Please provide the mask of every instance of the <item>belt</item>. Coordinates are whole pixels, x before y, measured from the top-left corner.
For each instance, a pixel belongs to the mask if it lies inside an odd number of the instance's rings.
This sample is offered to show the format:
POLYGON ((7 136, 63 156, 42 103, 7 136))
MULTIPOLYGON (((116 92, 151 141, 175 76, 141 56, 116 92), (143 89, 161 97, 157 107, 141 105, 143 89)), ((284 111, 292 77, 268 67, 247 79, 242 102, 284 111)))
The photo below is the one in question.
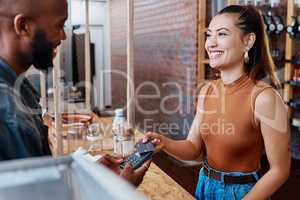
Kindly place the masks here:
MULTIPOLYGON (((254 175, 250 174, 248 175, 236 176, 224 175, 224 183, 239 184, 245 184, 257 182, 257 180, 254 175)), ((222 179, 222 173, 211 169, 209 169, 209 167, 205 165, 207 164, 203 164, 204 173, 208 178, 212 178, 216 180, 221 181, 222 179)))

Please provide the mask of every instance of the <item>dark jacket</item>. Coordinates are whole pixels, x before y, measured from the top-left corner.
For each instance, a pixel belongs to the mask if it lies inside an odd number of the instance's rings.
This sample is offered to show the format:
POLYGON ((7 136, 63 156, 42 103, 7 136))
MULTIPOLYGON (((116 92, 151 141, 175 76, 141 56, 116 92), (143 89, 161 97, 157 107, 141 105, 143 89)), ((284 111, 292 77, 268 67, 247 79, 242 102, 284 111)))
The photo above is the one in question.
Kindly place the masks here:
POLYGON ((31 157, 51 155, 48 140, 48 128, 43 123, 39 101, 39 95, 31 85, 27 79, 21 76, 18 77, 13 69, 0 58, 0 160, 6 160, 31 157))

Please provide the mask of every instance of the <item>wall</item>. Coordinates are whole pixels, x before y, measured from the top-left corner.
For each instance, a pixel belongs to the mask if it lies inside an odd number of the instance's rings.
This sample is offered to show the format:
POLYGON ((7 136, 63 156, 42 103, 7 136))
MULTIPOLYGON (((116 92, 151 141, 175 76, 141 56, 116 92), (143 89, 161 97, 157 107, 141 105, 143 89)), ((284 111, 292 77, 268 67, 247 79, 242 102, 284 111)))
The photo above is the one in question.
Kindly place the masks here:
POLYGON ((126 54, 126 1, 120 0, 110 0, 110 13, 111 35, 111 63, 112 69, 115 73, 112 73, 112 106, 115 108, 119 107, 123 107, 126 103, 126 61, 127 63, 126 54))
MULTIPOLYGON (((108 18, 108 10, 106 1, 89 1, 89 8, 90 14, 89 16, 90 20, 91 42, 95 44, 95 71, 96 75, 94 78, 93 76, 95 88, 94 92, 96 107, 103 108, 108 105, 111 105, 111 77, 109 73, 102 73, 110 70, 111 61, 110 60, 110 40, 108 18)), ((71 21, 72 25, 83 25, 79 30, 76 30, 77 33, 85 33, 85 1, 75 1, 73 0, 71 6, 71 21)))
MULTIPOLYGON (((175 138, 182 138, 186 136, 194 114, 193 99, 192 95, 196 85, 197 21, 197 1, 191 0, 135 0, 134 3, 135 12, 134 23, 135 28, 134 33, 135 41, 135 84, 138 94, 136 112, 136 120, 140 127, 149 130, 155 130, 163 133, 167 133, 175 138)), ((110 8, 111 12, 112 68, 126 73, 126 1, 120 0, 112 0, 110 8)), ((126 98, 126 80, 118 75, 112 75, 112 88, 113 94, 112 101, 114 107, 124 106, 126 98)))

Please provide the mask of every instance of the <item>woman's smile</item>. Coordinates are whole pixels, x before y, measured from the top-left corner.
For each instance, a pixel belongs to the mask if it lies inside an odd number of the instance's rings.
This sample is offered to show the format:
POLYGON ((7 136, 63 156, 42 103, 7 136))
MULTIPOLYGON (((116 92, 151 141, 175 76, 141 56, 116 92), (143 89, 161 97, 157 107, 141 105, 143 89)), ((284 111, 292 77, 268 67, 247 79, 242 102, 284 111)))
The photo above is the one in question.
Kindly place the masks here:
POLYGON ((224 51, 216 50, 210 50, 209 53, 209 58, 212 59, 216 59, 221 57, 224 53, 224 51))

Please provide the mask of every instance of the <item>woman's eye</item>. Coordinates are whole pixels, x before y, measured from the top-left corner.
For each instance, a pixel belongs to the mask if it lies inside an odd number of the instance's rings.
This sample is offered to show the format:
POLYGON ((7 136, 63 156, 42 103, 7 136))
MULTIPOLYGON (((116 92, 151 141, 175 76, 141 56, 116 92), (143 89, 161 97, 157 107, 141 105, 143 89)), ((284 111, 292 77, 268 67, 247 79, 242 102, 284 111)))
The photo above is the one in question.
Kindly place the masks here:
POLYGON ((228 34, 224 33, 218 33, 219 36, 226 36, 228 34))
POLYGON ((205 33, 205 34, 206 37, 210 37, 212 35, 208 33, 205 33))

